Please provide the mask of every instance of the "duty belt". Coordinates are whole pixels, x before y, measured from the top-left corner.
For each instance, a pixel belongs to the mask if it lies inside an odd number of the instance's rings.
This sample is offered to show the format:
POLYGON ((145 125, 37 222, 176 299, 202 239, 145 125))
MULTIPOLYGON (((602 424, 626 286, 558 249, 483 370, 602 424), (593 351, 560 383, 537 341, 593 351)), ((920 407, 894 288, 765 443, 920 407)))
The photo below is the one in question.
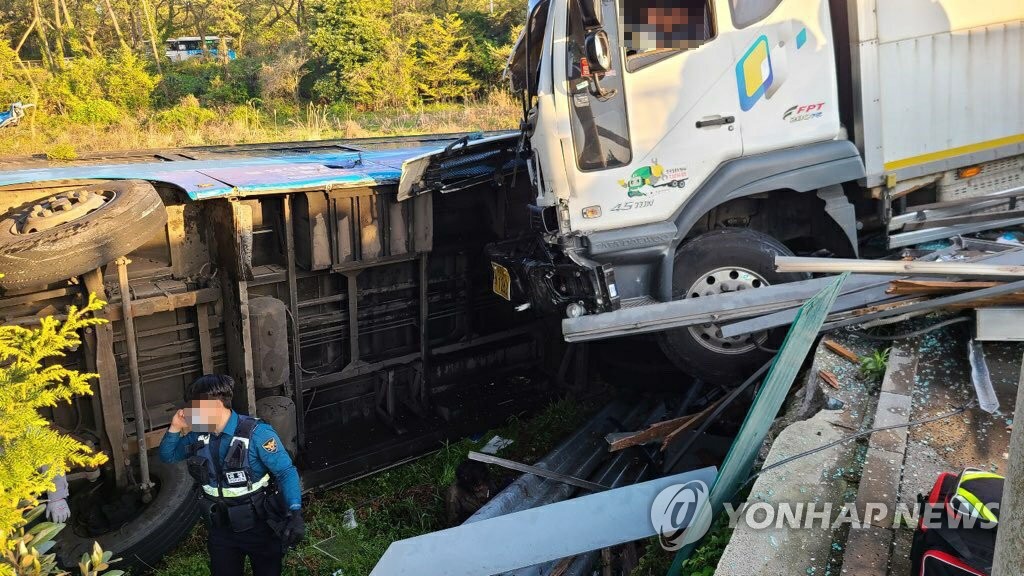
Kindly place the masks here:
POLYGON ((249 495, 259 491, 267 487, 270 482, 270 475, 267 474, 258 481, 247 486, 239 487, 228 487, 220 488, 204 484, 202 487, 204 492, 211 497, 235 498, 249 495))

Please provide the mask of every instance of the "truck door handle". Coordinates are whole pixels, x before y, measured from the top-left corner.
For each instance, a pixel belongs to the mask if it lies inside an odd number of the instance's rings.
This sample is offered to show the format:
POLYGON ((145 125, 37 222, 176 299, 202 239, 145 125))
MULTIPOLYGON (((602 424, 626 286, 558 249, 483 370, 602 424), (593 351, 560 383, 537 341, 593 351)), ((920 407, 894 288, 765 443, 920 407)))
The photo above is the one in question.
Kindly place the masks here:
POLYGON ((700 120, 696 122, 697 129, 707 127, 714 126, 731 124, 735 122, 735 116, 726 116, 707 120, 700 120))

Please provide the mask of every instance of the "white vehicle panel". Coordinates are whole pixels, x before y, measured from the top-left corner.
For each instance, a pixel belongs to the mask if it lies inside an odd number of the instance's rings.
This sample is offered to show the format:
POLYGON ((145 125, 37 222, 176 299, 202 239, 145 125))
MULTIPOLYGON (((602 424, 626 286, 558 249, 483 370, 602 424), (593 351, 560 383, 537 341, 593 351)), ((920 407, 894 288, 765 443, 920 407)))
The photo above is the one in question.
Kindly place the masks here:
POLYGON ((817 0, 790 0, 783 3, 769 16, 759 23, 732 35, 735 58, 738 63, 761 37, 765 37, 770 48, 772 81, 763 98, 738 117, 745 156, 819 141, 836 139, 840 130, 837 88, 828 2, 817 0))
POLYGON ((1024 93, 1024 2, 987 2, 982 6, 971 0, 858 0, 853 32, 860 40, 853 55, 857 143, 864 153, 869 187, 881 184, 888 173, 910 177, 934 173, 960 166, 1024 153, 1024 114, 1020 107, 1024 93))
MULTIPOLYGON (((625 73, 624 84, 632 157, 628 165, 588 172, 578 169, 572 146, 563 146, 564 163, 571 192, 561 194, 568 202, 572 230, 585 232, 606 230, 664 221, 670 218, 722 163, 738 157, 836 138, 840 131, 828 2, 824 0, 784 0, 767 17, 739 31, 733 27, 729 0, 715 0, 716 37, 699 46, 625 73), (583 218, 583 209, 600 206, 601 217, 583 218), (704 121, 729 118, 728 123, 697 126, 704 121)), ((558 97, 559 110, 569 110, 571 94, 562 63, 554 61, 558 97)))
POLYGON ((939 0, 880 0, 871 4, 877 4, 877 37, 880 42, 887 43, 909 39, 946 33, 952 31, 961 31, 983 27, 989 24, 1014 21, 1024 19, 1024 2, 1019 1, 939 0))

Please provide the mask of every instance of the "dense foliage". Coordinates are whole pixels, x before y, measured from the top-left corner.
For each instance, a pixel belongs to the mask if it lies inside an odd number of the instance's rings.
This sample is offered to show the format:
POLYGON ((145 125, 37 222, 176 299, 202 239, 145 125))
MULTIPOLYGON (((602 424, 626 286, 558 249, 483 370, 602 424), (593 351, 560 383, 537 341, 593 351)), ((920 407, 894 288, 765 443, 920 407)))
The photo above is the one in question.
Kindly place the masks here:
POLYGON ((0 326, 0 553, 16 550, 18 539, 17 531, 24 522, 25 509, 32 507, 41 493, 53 489, 52 478, 73 466, 97 466, 105 461, 106 457, 94 453, 88 447, 52 428, 40 412, 44 408, 68 401, 75 395, 91 394, 90 380, 94 375, 81 373, 66 367, 55 361, 68 349, 81 345, 78 331, 104 321, 90 316, 104 304, 93 296, 84 308, 71 307, 63 323, 53 317, 42 318, 40 327, 31 329, 18 326, 0 326))
POLYGON ((357 110, 407 109, 438 102, 457 102, 489 92, 501 84, 501 72, 525 14, 525 0, 262 0, 52 0, 0 0, 0 35, 0 108, 13 101, 34 102, 43 121, 108 126, 128 116, 154 116, 150 111, 178 107, 186 97, 196 98, 205 109, 280 101, 302 104, 306 101, 357 110), (165 56, 165 42, 168 38, 221 36, 200 57, 173 63, 165 56), (238 58, 228 59, 224 48, 230 48, 238 58))

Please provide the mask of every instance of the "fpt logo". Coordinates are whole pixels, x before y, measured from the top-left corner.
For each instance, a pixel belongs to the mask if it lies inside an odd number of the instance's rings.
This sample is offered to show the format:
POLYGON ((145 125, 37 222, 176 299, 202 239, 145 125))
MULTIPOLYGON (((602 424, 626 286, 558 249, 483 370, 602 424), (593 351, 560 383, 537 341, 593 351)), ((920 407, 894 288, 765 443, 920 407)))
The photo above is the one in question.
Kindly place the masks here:
POLYGON ((825 104, 824 102, 813 104, 809 104, 792 106, 784 113, 783 118, 784 121, 788 120, 790 123, 794 123, 822 117, 825 104))
POLYGON ((710 516, 704 508, 709 498, 709 489, 706 483, 697 480, 683 484, 671 485, 660 492, 656 497, 651 508, 651 521, 658 535, 661 546, 666 550, 671 551, 679 550, 684 546, 700 539, 707 531, 710 525, 710 516))

